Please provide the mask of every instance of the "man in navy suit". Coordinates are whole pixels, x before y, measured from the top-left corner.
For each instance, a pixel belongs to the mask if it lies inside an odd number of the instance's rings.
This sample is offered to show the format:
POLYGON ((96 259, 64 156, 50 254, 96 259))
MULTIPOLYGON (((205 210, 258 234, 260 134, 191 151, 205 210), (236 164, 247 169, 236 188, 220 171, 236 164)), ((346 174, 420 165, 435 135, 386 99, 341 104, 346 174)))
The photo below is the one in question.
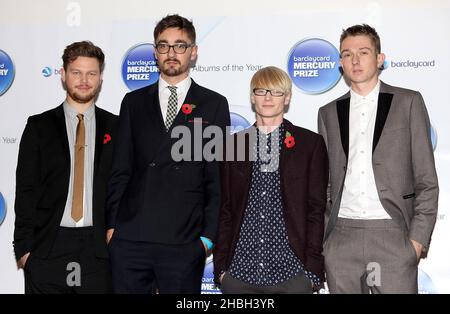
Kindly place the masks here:
POLYGON ((211 249, 216 237, 220 199, 220 188, 218 161, 189 158, 179 161, 172 156, 172 147, 176 140, 172 136, 174 128, 183 126, 193 133, 194 127, 203 129, 211 125, 219 126, 223 130, 231 123, 226 97, 198 85, 189 76, 190 65, 197 59, 197 47, 195 41, 195 29, 191 21, 178 15, 168 15, 158 23, 154 31, 154 45, 161 78, 154 84, 126 94, 121 105, 116 149, 114 153, 112 174, 109 183, 107 206, 107 237, 111 254, 114 290, 118 293, 151 293, 155 283, 159 293, 199 293, 206 255, 211 249))

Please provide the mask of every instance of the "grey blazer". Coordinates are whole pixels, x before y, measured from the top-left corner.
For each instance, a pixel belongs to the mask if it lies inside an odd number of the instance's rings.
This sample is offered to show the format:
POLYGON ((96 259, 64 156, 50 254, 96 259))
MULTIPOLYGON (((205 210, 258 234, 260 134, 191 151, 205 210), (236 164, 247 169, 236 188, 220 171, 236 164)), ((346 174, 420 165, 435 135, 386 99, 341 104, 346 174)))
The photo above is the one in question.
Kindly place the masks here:
MULTIPOLYGON (((415 240, 428 249, 437 214, 439 189, 430 134, 430 122, 422 96, 419 92, 391 86, 381 82, 374 133, 372 153, 372 162, 375 180, 379 198, 383 207, 396 223, 405 229, 411 239, 415 240)), ((318 118, 318 131, 324 138, 328 151, 330 167, 330 176, 328 194, 328 203, 326 217, 325 241, 335 225, 338 215, 348 160, 349 140, 349 126, 350 92, 344 95, 319 109, 318 118)))

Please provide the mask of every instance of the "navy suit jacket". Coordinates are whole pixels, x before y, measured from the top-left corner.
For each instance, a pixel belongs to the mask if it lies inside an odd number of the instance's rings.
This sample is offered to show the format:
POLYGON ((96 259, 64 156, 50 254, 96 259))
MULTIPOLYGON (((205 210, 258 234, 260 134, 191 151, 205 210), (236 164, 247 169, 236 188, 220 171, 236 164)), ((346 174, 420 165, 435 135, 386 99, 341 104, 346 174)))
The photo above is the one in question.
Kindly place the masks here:
MULTIPOLYGON (((204 235, 214 241, 216 237, 220 202, 220 183, 218 161, 209 162, 203 159, 196 161, 175 161, 171 155, 172 146, 179 138, 171 138, 172 128, 185 125, 193 135, 195 125, 202 130, 211 125, 216 125, 223 129, 230 124, 230 118, 227 100, 221 95, 198 85, 193 80, 184 103, 196 106, 188 116, 180 110, 175 118, 170 129, 166 132, 159 102, 158 83, 128 93, 123 100, 120 113, 116 148, 114 154, 112 172, 108 186, 107 213, 107 228, 115 228, 114 237, 134 241, 142 241, 165 244, 185 244, 193 241, 204 235), (202 118, 202 123, 194 123, 194 118, 202 118)), ((202 148, 207 140, 200 141, 202 148)), ((195 153, 192 147, 191 156, 195 153)))

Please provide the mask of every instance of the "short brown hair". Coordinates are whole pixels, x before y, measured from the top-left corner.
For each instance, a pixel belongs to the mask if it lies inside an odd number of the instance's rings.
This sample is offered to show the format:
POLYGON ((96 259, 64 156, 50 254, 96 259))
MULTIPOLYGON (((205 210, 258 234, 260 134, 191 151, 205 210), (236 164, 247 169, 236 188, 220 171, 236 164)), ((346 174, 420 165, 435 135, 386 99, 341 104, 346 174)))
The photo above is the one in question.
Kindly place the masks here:
POLYGON ((177 28, 184 31, 192 42, 195 43, 196 39, 196 32, 194 27, 192 21, 189 20, 177 14, 172 15, 168 15, 158 22, 154 30, 154 37, 155 45, 158 36, 164 31, 169 28, 177 28))
POLYGON ((347 37, 352 36, 357 36, 359 35, 368 36, 372 42, 375 47, 375 51, 378 55, 381 51, 381 47, 380 38, 376 30, 367 24, 357 24, 359 25, 354 25, 344 30, 343 31, 340 37, 340 44, 342 47, 342 43, 347 37))
POLYGON ((67 46, 65 49, 62 57, 63 61, 63 67, 66 72, 69 64, 76 60, 80 56, 84 57, 88 57, 95 58, 98 60, 101 72, 103 72, 104 66, 104 61, 105 57, 103 52, 100 47, 95 46, 92 42, 88 41, 82 41, 78 42, 75 42, 67 46))
POLYGON ((292 82, 288 74, 284 71, 276 67, 272 66, 268 66, 261 69, 256 72, 253 76, 251 80, 250 87, 252 93, 254 88, 275 89, 280 90, 287 94, 291 94, 292 82))

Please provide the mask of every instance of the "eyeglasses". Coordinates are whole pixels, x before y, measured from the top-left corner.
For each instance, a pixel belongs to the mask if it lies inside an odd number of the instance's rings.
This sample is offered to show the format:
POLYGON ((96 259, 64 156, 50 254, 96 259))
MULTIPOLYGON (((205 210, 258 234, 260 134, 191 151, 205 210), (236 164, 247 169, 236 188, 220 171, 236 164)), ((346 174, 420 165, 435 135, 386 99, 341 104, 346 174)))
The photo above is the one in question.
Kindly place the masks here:
POLYGON ((284 95, 285 94, 283 91, 277 90, 272 90, 260 88, 254 88, 253 91, 254 95, 259 96, 266 96, 268 92, 269 93, 274 97, 280 97, 284 95))
POLYGON ((169 52, 171 47, 177 55, 178 54, 184 54, 188 48, 192 47, 196 44, 177 43, 173 45, 169 45, 168 43, 158 43, 154 45, 153 45, 160 54, 165 54, 169 52))

